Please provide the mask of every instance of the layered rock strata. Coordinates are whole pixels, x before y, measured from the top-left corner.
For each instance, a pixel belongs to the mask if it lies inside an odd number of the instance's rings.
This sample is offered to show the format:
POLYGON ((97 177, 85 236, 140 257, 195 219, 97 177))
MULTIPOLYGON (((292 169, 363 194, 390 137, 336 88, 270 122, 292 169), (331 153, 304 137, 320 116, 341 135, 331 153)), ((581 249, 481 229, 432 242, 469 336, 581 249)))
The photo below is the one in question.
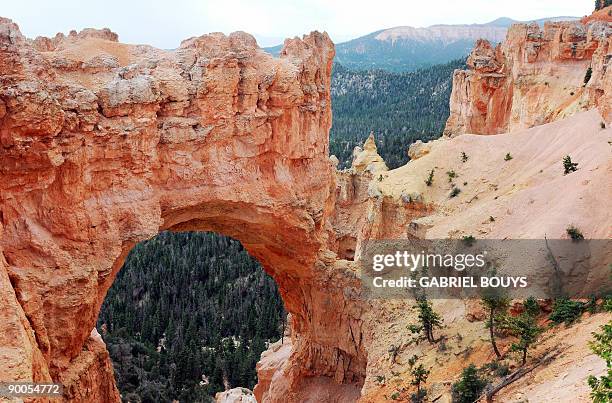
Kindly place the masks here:
POLYGON ((462 133, 485 134, 497 134, 531 127, 551 122, 598 106, 606 122, 612 122, 612 74, 609 70, 612 56, 612 24, 603 17, 607 13, 597 13, 583 22, 547 22, 542 30, 537 24, 516 24, 509 29, 505 41, 495 46, 484 40, 479 40, 467 60, 468 70, 457 70, 454 74, 449 117, 444 134, 451 136, 462 133))

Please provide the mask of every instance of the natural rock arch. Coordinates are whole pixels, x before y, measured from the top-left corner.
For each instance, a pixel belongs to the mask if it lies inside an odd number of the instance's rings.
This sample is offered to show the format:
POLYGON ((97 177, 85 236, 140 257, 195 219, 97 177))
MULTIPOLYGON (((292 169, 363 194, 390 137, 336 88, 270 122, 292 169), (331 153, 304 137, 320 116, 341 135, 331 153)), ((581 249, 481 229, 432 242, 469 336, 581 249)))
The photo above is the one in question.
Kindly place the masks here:
POLYGON ((210 230, 237 238, 277 282, 287 310, 293 315, 294 351, 275 387, 283 401, 309 377, 333 378, 338 383, 361 385, 365 375, 366 356, 360 324, 360 298, 347 291, 356 286, 356 278, 337 271, 330 220, 335 201, 335 180, 328 156, 328 132, 331 125, 330 78, 334 47, 327 35, 314 32, 304 38, 287 40, 278 60, 261 51, 248 33, 216 34, 185 40, 176 51, 120 44, 109 30, 90 30, 28 41, 10 20, 0 19, 0 294, 2 302, 0 379, 27 381, 62 381, 70 401, 118 400, 107 352, 92 331, 104 296, 132 246, 164 230, 210 230))

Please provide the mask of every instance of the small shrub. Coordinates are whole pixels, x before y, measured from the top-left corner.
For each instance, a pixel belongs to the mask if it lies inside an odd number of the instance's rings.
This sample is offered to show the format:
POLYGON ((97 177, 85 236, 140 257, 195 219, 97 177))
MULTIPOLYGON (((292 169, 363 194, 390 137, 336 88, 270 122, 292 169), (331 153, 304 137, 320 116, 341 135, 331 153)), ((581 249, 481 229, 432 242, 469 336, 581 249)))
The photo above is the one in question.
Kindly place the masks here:
POLYGON ((495 222, 495 218, 492 216, 490 216, 489 219, 490 222, 495 222))
POLYGON ((605 312, 612 312, 612 297, 610 296, 608 296, 604 298, 602 306, 602 310, 605 312))
POLYGON ((493 371, 498 369, 500 364, 500 362, 498 361, 493 361, 483 365, 481 368, 481 370, 488 370, 493 371))
POLYGON ((375 381, 380 384, 384 384, 385 380, 385 376, 379 375, 378 374, 375 378, 375 381))
POLYGON ((418 360, 418 356, 416 355, 414 355, 408 359, 408 363, 410 368, 412 369, 418 360))
POLYGON ((462 238, 464 244, 468 246, 468 247, 473 245, 476 241, 475 237, 472 235, 467 235, 462 238))
POLYGON ((505 161, 509 161, 513 159, 513 158, 509 152, 505 155, 504 159, 505 161))
POLYGON ((400 396, 400 393, 396 391, 397 392, 395 392, 389 397, 393 400, 398 400, 400 396))
POLYGON ((571 225, 565 229, 569 237, 574 241, 579 241, 584 239, 584 236, 579 229, 572 225, 571 225))
POLYGON ((598 308, 597 303, 597 299, 595 296, 591 296, 587 305, 585 308, 589 313, 594 314, 596 313, 598 308))
POLYGON ((599 403, 610 402, 612 399, 612 322, 609 322, 601 327, 601 333, 592 333, 594 337, 594 341, 589 342, 589 346, 593 352, 606 361, 607 373, 598 378, 592 375, 588 377, 588 383, 591 388, 591 397, 594 402, 599 403))
POLYGON ((504 377, 510 373, 510 368, 508 364, 503 361, 495 360, 482 366, 480 370, 486 370, 494 373, 495 376, 500 377, 504 377))
POLYGON ((474 364, 470 364, 468 367, 464 368, 460 380, 454 383, 452 387, 452 396, 453 402, 462 403, 472 403, 478 400, 483 390, 487 384, 487 381, 479 376, 476 368, 474 364))
POLYGON ((454 170, 451 170, 446 172, 446 175, 447 173, 449 183, 452 182, 453 179, 457 177, 457 175, 454 170))
POLYGON ((411 333, 416 334, 421 333, 422 329, 423 330, 422 326, 413 324, 409 324, 407 327, 407 328, 411 333))
POLYGON ((535 317, 539 315, 540 313, 540 307, 537 301, 534 297, 528 297, 523 303, 524 308, 527 313, 528 314, 535 317))
POLYGON ((563 160, 564 171, 564 175, 566 175, 577 170, 578 163, 576 163, 572 162, 570 155, 566 155, 563 160))
POLYGON ((431 186, 433 182, 434 173, 434 169, 432 169, 429 174, 428 177, 425 182, 427 186, 431 186))
POLYGON ((601 123, 600 121, 600 125, 601 129, 606 129, 606 123, 602 121, 601 123))
POLYGON ((450 196, 452 199, 461 193, 461 189, 457 188, 459 187, 454 186, 451 191, 450 196))
POLYGON ((577 301, 573 301, 565 298, 555 300, 552 311, 549 317, 550 320, 557 324, 566 323, 564 324, 569 325, 575 322, 581 316, 585 309, 585 305, 581 302, 577 301))
POLYGON ((464 151, 463 153, 462 151, 461 156, 461 160, 463 163, 467 162, 469 158, 464 151))
POLYGON ((494 370, 495 374, 499 377, 504 377, 510 374, 510 369, 508 365, 506 364, 499 364, 497 368, 494 370))

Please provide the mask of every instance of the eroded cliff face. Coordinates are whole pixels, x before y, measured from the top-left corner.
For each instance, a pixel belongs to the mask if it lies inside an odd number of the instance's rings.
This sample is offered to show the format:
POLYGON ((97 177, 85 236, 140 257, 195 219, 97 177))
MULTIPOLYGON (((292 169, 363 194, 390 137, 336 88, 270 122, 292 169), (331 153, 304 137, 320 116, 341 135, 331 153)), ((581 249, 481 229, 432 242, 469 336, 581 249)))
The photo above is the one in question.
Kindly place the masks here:
POLYGON ((323 379, 358 392, 365 375, 366 356, 360 331, 361 302, 348 291, 358 283, 354 274, 337 270, 334 253, 326 247, 335 243, 329 217, 334 206, 335 182, 328 154, 328 132, 331 124, 330 79, 334 47, 327 35, 314 32, 302 39, 288 39, 278 60, 259 49, 253 37, 245 33, 213 34, 186 40, 174 51, 121 44, 110 30, 90 30, 31 41, 23 37, 14 23, 0 18, 0 273, 2 306, 0 380, 57 380, 67 385, 66 401, 119 401, 107 352, 99 339, 91 335, 102 300, 132 245, 165 230, 198 230, 219 232, 237 238, 276 280, 287 310, 292 314, 293 350, 269 401, 284 401, 307 380, 323 379))
MULTIPOLYGON (((377 153, 373 136, 355 155, 353 168, 338 173, 328 155, 328 132, 331 124, 330 79, 334 48, 327 35, 314 32, 302 39, 287 40, 278 60, 261 51, 248 33, 216 34, 185 40, 176 51, 120 44, 113 32, 90 30, 31 41, 23 37, 14 23, 0 18, 0 380, 59 381, 66 385, 65 401, 119 401, 108 353, 93 327, 102 301, 132 245, 163 230, 216 231, 238 239, 276 281, 291 319, 291 337, 270 347, 258 365, 260 381, 253 395, 263 402, 330 402, 379 401, 397 392, 403 400, 413 391, 408 359, 415 354, 432 372, 427 385, 432 397, 441 401, 450 397, 450 386, 467 363, 483 364, 493 358, 481 324, 469 302, 441 299, 433 303, 445 320, 444 347, 409 341, 406 328, 418 320, 410 300, 368 300, 361 289, 359 260, 363 242, 370 239, 427 238, 456 238, 467 235, 490 239, 563 237, 569 216, 588 238, 609 238, 612 218, 605 207, 612 195, 608 146, 612 130, 602 128, 600 112, 594 110, 536 128, 496 137, 464 136, 421 144, 411 149, 412 162, 389 172, 377 153), (562 176, 560 160, 569 153, 580 164, 577 172, 562 176), (451 182, 443 175, 448 169, 457 171, 461 195, 450 199, 451 182), (396 362, 389 359, 390 345, 399 348, 396 362), (559 202, 558 189, 575 189, 559 202), (430 171, 436 172, 431 187, 424 183, 430 171), (513 153, 513 161, 502 163, 505 152, 513 153), (462 150, 470 157, 461 162, 462 150)), ((527 70, 557 72, 556 87, 569 75, 583 81, 587 61, 576 56, 549 62, 550 43, 544 40, 535 62, 503 64, 528 48, 520 34, 514 47, 495 49, 481 41, 469 62, 479 69, 467 81, 482 77, 500 88, 479 93, 485 105, 504 105, 500 121, 486 113, 475 120, 460 114, 461 132, 471 121, 496 130, 512 123, 513 110, 532 99, 515 95, 526 89, 527 70)), ((583 401, 588 394, 585 371, 561 360, 516 383, 546 397, 546 390, 573 391, 557 397, 583 401), (560 389, 552 384, 565 369, 570 373, 560 389)), ((597 376, 605 365, 586 348, 586 337, 608 318, 596 314, 577 329, 546 335, 550 346, 567 345, 571 358, 597 376), (571 337, 575 331, 584 336, 580 346, 571 337)), ((581 96, 605 114, 610 85, 600 40, 595 50, 590 47, 593 75, 581 96)), ((499 340, 502 350, 508 353, 511 339, 499 340)), ((501 393, 500 402, 512 398, 501 393)))
POLYGON ((606 122, 612 122, 611 98, 612 86, 612 73, 608 71, 612 52, 612 25, 605 16, 612 7, 608 7, 603 14, 597 13, 582 22, 547 22, 542 30, 537 24, 516 24, 509 29, 505 41, 495 47, 485 40, 479 40, 467 61, 469 70, 455 70, 450 105, 450 115, 444 133, 450 136, 463 133, 484 134, 497 134, 531 127, 554 121, 598 106, 606 122), (590 79, 585 83, 588 69, 591 73, 590 79))

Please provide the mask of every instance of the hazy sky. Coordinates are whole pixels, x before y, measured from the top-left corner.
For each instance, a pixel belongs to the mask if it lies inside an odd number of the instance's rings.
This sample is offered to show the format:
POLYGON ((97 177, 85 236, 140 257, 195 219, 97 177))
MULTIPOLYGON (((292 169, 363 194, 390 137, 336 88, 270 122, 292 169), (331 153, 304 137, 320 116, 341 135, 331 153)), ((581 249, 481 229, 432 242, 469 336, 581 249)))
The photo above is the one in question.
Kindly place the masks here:
POLYGON ((5 0, 0 3, 0 15, 14 20, 26 36, 33 37, 40 35, 51 36, 58 32, 68 32, 72 29, 79 30, 86 27, 108 27, 119 34, 120 40, 127 43, 144 43, 163 48, 175 48, 184 38, 217 31, 228 33, 239 29, 254 34, 261 47, 281 43, 283 38, 307 33, 314 29, 327 31, 335 42, 339 42, 366 34, 384 28, 402 25, 409 25, 418 27, 444 23, 484 23, 502 16, 522 20, 527 20, 553 16, 582 16, 590 13, 594 6, 594 0, 367 0, 263 0, 259 1, 239 0, 150 0, 146 1, 126 0, 87 1, 81 0, 25 0, 9 1, 5 0))

